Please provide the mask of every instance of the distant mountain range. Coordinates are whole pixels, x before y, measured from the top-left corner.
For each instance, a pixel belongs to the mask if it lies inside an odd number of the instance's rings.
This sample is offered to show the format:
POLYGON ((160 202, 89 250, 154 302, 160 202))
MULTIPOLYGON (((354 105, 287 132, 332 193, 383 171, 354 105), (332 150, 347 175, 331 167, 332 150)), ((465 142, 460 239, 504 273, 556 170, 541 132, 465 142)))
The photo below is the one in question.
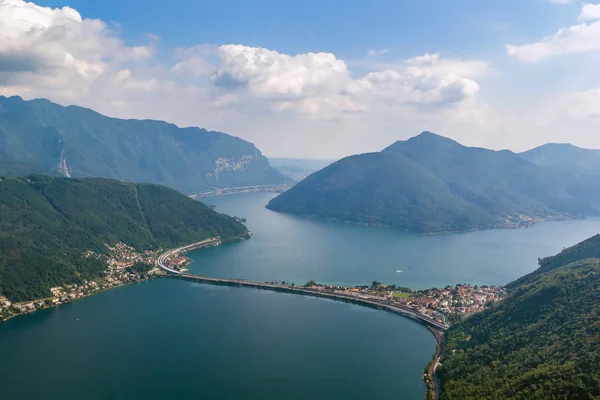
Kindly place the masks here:
POLYGON ((102 276, 107 264, 97 259, 85 257, 84 252, 89 251, 105 254, 107 250, 104 244, 113 245, 120 242, 133 246, 138 251, 163 248, 172 248, 216 236, 231 238, 247 234, 247 228, 233 218, 216 212, 207 206, 167 187, 150 184, 136 184, 96 178, 71 179, 40 176, 30 176, 18 178, 0 178, 0 293, 17 302, 50 296, 49 288, 102 276))
POLYGON ((575 172, 584 173, 600 174, 600 150, 590 149, 585 149, 568 144, 547 144, 520 154, 525 159, 539 166, 547 167, 575 172))
POLYGON ((223 133, 196 128, 181 128, 167 122, 150 120, 125 120, 107 117, 88 109, 75 106, 64 107, 42 99, 25 101, 19 97, 0 97, 0 176, 14 176, 32 173, 71 177, 101 177, 136 182, 145 182, 163 184, 188 194, 218 188, 241 186, 278 184, 285 182, 286 178, 270 166, 269 162, 254 145, 243 140, 223 133))
POLYGON ((537 149, 522 156, 506 150, 498 151, 464 146, 450 139, 428 132, 423 133, 406 141, 399 141, 380 152, 363 154, 345 158, 311 175, 286 192, 273 199, 266 207, 272 210, 300 215, 370 224, 378 224, 427 233, 501 227, 526 226, 543 219, 567 218, 600 211, 600 178, 590 170, 567 168, 560 166, 567 163, 568 157, 550 167, 541 162, 539 157, 533 157, 537 149), (525 158, 534 158, 533 163, 525 158))
POLYGON ((498 399, 600 399, 600 286, 600 234, 566 250, 555 256, 542 259, 538 270, 508 285, 511 292, 505 299, 494 304, 490 309, 474 315, 451 327, 447 334, 446 344, 438 373, 441 383, 441 400, 498 399))
POLYGON ((270 164, 283 175, 295 182, 299 181, 311 174, 327 166, 333 162, 332 160, 299 159, 281 158, 269 158, 270 164))

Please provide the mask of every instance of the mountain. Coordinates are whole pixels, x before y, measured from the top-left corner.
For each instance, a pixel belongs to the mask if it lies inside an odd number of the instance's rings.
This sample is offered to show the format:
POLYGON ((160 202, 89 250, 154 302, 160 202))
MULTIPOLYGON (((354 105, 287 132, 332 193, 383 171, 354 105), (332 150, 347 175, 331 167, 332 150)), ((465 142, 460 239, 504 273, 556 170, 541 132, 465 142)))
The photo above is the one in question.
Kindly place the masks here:
POLYGON ((585 149, 568 144, 547 144, 519 154, 521 157, 539 166, 548 167, 582 173, 600 174, 600 150, 590 149, 585 149))
POLYGON ((512 293, 489 309, 451 327, 447 334, 447 342, 438 372, 442 387, 441 400, 494 399, 600 399, 600 297, 600 259, 587 257, 600 255, 600 236, 596 236, 553 257, 546 258, 535 275, 527 281, 512 285, 512 293))
POLYGON ((170 248, 216 236, 230 238, 244 235, 248 232, 244 226, 231 217, 217 213, 205 205, 166 187, 149 184, 135 184, 97 178, 70 179, 53 177, 31 176, 23 178, 0 178, 0 278, 0 293, 18 301, 45 297, 49 295, 49 288, 67 283, 75 283, 98 276, 106 267, 105 262, 83 256, 86 251, 106 253, 106 244, 113 245, 122 241, 139 251, 162 248, 170 248))
POLYGON ((268 161, 254 145, 243 140, 223 133, 196 128, 180 128, 167 122, 148 120, 125 120, 107 117, 88 109, 74 106, 64 107, 42 99, 25 101, 18 97, 0 97, 0 174, 14 176, 33 173, 40 173, 73 177, 101 177, 128 181, 164 184, 185 193, 199 192, 216 188, 283 183, 286 179, 270 166, 268 161))
POLYGON ((380 224, 420 232, 435 232, 529 225, 538 220, 564 217, 568 215, 599 212, 600 208, 600 180, 584 175, 576 175, 568 171, 556 171, 538 166, 509 151, 495 151, 479 148, 466 147, 452 140, 427 132, 406 141, 399 141, 380 152, 363 154, 345 158, 311 175, 286 192, 273 199, 267 206, 271 210, 295 214, 370 224, 380 224))

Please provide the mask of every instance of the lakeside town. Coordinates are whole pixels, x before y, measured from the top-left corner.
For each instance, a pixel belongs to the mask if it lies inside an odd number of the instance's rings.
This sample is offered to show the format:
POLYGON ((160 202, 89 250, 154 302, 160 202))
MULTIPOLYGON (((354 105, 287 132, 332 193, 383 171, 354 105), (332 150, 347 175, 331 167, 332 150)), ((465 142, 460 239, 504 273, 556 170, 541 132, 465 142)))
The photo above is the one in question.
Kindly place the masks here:
POLYGON ((412 290, 408 288, 401 288, 394 285, 387 285, 374 281, 371 286, 358 286, 354 287, 334 285, 323 285, 310 281, 304 286, 313 290, 356 297, 361 299, 372 300, 390 305, 396 304, 408 307, 441 323, 450 323, 478 312, 482 311, 507 294, 506 290, 500 286, 482 286, 466 284, 459 284, 442 288, 434 288, 423 290, 412 290))
POLYGON ((104 275, 93 280, 85 280, 76 284, 69 284, 50 288, 51 296, 46 298, 23 302, 12 302, 4 296, 0 296, 0 321, 4 321, 15 316, 71 302, 86 296, 99 292, 132 283, 140 282, 164 273, 155 266, 156 257, 161 253, 162 249, 137 253, 134 248, 123 243, 119 243, 114 246, 106 245, 107 253, 101 254, 88 251, 83 255, 87 258, 97 258, 105 261, 107 266, 104 275))
MULTIPOLYGON (((321 284, 309 280, 303 287, 317 292, 356 297, 357 299, 370 300, 389 305, 399 305, 410 308, 441 323, 448 324, 485 309, 506 295, 506 290, 500 286, 481 286, 466 284, 421 290, 415 290, 389 285, 374 281, 370 286, 348 286, 321 284)), ((93 280, 85 280, 80 283, 49 288, 52 296, 27 302, 13 303, 5 297, 0 296, 0 322, 18 315, 70 302, 98 292, 131 283, 140 282, 165 273, 156 266, 156 260, 162 249, 138 253, 134 248, 123 243, 119 243, 112 247, 107 245, 107 252, 102 254, 89 251, 83 255, 87 258, 93 257, 105 261, 107 265, 104 275, 93 280)), ((191 260, 183 251, 174 254, 165 261, 168 267, 176 271, 185 272, 191 260)), ((295 283, 277 282, 270 283, 294 288, 295 283)))

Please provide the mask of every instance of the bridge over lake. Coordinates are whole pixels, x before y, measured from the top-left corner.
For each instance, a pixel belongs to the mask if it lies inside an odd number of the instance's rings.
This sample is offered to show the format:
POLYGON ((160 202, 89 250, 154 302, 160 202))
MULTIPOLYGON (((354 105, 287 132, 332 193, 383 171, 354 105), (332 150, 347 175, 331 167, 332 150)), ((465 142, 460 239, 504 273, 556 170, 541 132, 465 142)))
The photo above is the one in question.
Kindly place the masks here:
POLYGON ((157 260, 157 266, 167 273, 168 277, 202 283, 242 287, 249 287, 280 292, 326 298, 382 309, 402 315, 413 319, 433 328, 443 331, 450 327, 445 323, 439 322, 422 313, 410 307, 394 303, 390 300, 377 300, 369 298, 360 297, 360 295, 350 295, 311 288, 301 287, 263 282, 259 282, 237 279, 218 278, 185 273, 169 268, 166 264, 167 260, 174 255, 184 252, 203 247, 214 246, 221 243, 221 238, 210 238, 208 239, 167 251, 159 256, 157 260))

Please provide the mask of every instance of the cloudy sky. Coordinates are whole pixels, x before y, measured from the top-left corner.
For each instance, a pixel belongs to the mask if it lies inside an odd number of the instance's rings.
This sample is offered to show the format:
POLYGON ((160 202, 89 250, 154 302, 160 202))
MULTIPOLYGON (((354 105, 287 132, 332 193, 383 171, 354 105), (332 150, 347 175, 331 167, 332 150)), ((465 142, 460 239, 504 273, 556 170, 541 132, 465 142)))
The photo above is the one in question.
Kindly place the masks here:
POLYGON ((524 150, 546 142, 569 142, 585 147, 600 148, 600 4, 569 0, 439 0, 405 1, 305 0, 301 2, 270 0, 206 0, 202 1, 160 0, 39 0, 35 3, 18 0, 0 0, 0 95, 18 95, 26 99, 44 97, 61 104, 78 104, 114 117, 164 119, 182 126, 198 126, 226 132, 253 142, 268 156, 318 158, 332 158, 379 149, 427 129, 472 146, 524 150))

